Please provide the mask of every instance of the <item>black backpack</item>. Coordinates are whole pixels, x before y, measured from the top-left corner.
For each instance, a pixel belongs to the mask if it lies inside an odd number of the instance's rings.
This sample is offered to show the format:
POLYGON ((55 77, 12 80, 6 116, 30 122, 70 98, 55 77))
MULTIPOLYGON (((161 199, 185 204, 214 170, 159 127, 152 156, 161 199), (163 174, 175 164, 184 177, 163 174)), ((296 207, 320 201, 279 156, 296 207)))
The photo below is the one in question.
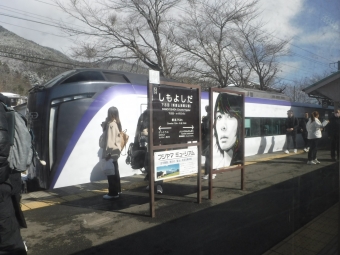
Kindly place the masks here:
POLYGON ((145 147, 141 147, 136 143, 130 143, 127 151, 126 164, 131 165, 131 168, 134 169, 140 169, 144 167, 145 167, 145 159, 147 151, 147 148, 145 147))

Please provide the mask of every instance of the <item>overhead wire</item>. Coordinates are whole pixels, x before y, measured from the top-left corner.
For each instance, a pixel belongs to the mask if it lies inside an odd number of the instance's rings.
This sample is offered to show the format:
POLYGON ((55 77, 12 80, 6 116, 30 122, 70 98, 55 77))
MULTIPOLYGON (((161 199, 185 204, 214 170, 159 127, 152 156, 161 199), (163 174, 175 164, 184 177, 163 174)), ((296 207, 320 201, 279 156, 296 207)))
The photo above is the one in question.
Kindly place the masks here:
POLYGON ((59 28, 61 27, 55 25, 42 22, 29 19, 24 18, 11 15, 6 14, 4 13, 0 13, 0 15, 9 17, 19 19, 28 21, 37 23, 45 25, 54 27, 59 28))
POLYGON ((12 24, 10 23, 5 22, 1 21, 0 20, 0 25, 1 23, 9 25, 23 28, 34 31, 40 32, 46 34, 48 34, 59 37, 68 38, 69 36, 56 35, 56 34, 51 33, 39 30, 34 29, 21 26, 12 24))
MULTIPOLYGON (((36 59, 50 62, 55 63, 61 64, 72 65, 82 67, 86 67, 86 66, 75 63, 69 62, 65 62, 54 60, 43 58, 37 57, 35 56, 31 56, 23 54, 9 52, 1 50, 0 49, 0 53, 8 54, 13 55, 14 55, 27 58, 32 58, 36 59)), ((7 56, 2 56, 5 57, 7 56)), ((38 63, 37 61, 36 63, 38 63)), ((39 63, 41 63, 40 61, 39 63)))
POLYGON ((53 6, 59 7, 59 6, 54 4, 45 2, 40 0, 34 0, 34 1, 42 3, 53 6))
MULTIPOLYGON (((47 66, 62 68, 67 69, 71 69, 68 67, 58 66, 50 64, 38 62, 30 60, 25 60, 25 62, 35 63, 47 66)), ((22 62, 22 59, 18 57, 19 58, 14 57, 2 56, 2 57, 14 59, 21 60, 22 62)))
MULTIPOLYGON (((60 20, 54 19, 50 17, 48 17, 41 15, 30 12, 23 10, 19 10, 21 9, 13 8, 5 5, 1 5, 0 3, 0 9, 4 9, 4 10, 16 13, 23 15, 32 16, 33 14, 33 17, 34 18, 46 21, 48 21, 52 20, 53 22, 53 24, 58 24, 59 21, 60 23, 60 20), (34 17, 34 16, 38 16, 36 17, 34 17)), ((73 24, 73 26, 78 26, 76 27, 85 28, 76 24, 73 24)))

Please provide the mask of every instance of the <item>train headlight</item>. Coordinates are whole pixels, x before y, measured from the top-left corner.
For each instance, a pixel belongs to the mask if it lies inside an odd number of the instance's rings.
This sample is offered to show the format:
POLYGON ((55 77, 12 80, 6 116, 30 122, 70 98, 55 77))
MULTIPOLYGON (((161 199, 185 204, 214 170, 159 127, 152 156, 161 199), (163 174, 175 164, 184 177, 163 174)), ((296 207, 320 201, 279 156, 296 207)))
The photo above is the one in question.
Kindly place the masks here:
POLYGON ((80 95, 70 96, 62 98, 60 98, 52 100, 51 105, 55 105, 60 103, 69 101, 82 99, 86 98, 90 98, 96 93, 87 93, 89 94, 84 94, 80 95))
POLYGON ((79 96, 74 96, 75 101, 77 99, 87 98, 87 96, 85 95, 77 95, 79 96))
POLYGON ((55 99, 57 100, 53 100, 51 103, 51 105, 53 105, 57 104, 61 102, 63 102, 63 100, 61 99, 55 99))

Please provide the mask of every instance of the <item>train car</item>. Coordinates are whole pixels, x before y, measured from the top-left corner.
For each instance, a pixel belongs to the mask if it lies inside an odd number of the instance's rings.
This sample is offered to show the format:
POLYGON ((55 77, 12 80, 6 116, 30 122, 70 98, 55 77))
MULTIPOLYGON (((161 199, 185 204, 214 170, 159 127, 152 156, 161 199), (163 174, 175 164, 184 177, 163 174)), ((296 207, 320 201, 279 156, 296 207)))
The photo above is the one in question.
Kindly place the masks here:
MULTIPOLYGON (((259 154, 282 151, 285 146, 286 138, 285 122, 287 117, 287 110, 293 110, 295 117, 302 121, 306 112, 310 115, 314 111, 318 111, 320 115, 320 120, 327 119, 333 113, 333 107, 329 107, 325 110, 321 105, 291 102, 288 97, 281 93, 279 93, 249 89, 236 88, 228 87, 228 90, 236 90, 245 93, 245 156, 249 156, 259 154)), ((298 148, 303 148, 304 143, 301 135, 297 134, 297 144, 298 148)), ((328 135, 324 133, 320 146, 324 145, 328 142, 326 138, 328 135)))
MULTIPOLYGON (((36 86, 30 92, 28 99, 27 114, 31 128, 35 136, 35 147, 41 158, 48 163, 44 166, 37 163, 35 168, 31 168, 28 174, 29 178, 38 178, 40 188, 50 189, 80 184, 100 180, 105 178, 99 167, 102 152, 99 146, 98 141, 102 132, 101 123, 105 120, 108 108, 114 105, 118 108, 122 125, 130 137, 130 143, 134 138, 138 117, 147 107, 147 84, 148 76, 124 72, 99 69, 75 69, 61 74, 42 86, 36 86)), ((281 94, 269 93, 247 90, 242 90, 245 94, 245 106, 246 156, 282 150, 285 142, 285 137, 282 126, 286 117, 287 110, 292 109, 296 112, 296 116, 300 115, 306 111, 313 111, 318 106, 301 106, 292 104, 281 94)), ((138 170, 135 170, 125 163, 126 152, 124 149, 118 161, 121 176, 129 176, 142 173, 138 170)), ((201 112, 205 113, 204 108, 208 103, 208 92, 202 92, 201 105, 201 112)))
POLYGON ((1 92, 2 94, 10 99, 11 104, 10 106, 14 107, 19 105, 24 104, 27 102, 27 97, 19 95, 20 94, 17 94, 9 92, 1 92))

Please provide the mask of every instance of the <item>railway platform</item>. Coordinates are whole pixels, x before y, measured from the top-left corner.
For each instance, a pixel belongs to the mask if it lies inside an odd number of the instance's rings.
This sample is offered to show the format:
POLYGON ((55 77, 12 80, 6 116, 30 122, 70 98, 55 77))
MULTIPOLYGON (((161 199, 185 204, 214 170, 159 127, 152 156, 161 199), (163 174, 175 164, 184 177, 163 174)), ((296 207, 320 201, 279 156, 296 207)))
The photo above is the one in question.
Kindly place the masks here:
POLYGON ((145 188, 147 184, 144 180, 144 175, 138 175, 122 178, 122 195, 117 200, 105 200, 101 197, 107 193, 107 181, 98 182, 46 191, 40 191, 23 194, 22 206, 28 225, 28 229, 22 229, 22 235, 28 246, 28 254, 40 255, 81 254, 113 254, 117 255, 136 254, 188 254, 275 255, 308 254, 313 255, 338 254, 338 246, 339 162, 331 161, 328 150, 319 150, 318 159, 322 164, 307 165, 307 154, 301 151, 296 154, 285 154, 281 152, 246 157, 245 180, 245 190, 240 190, 241 174, 239 170, 218 174, 213 181, 213 200, 208 200, 208 180, 202 180, 202 204, 196 202, 197 176, 191 176, 171 180, 164 183, 164 194, 155 194, 156 218, 149 217, 149 195, 145 188))

